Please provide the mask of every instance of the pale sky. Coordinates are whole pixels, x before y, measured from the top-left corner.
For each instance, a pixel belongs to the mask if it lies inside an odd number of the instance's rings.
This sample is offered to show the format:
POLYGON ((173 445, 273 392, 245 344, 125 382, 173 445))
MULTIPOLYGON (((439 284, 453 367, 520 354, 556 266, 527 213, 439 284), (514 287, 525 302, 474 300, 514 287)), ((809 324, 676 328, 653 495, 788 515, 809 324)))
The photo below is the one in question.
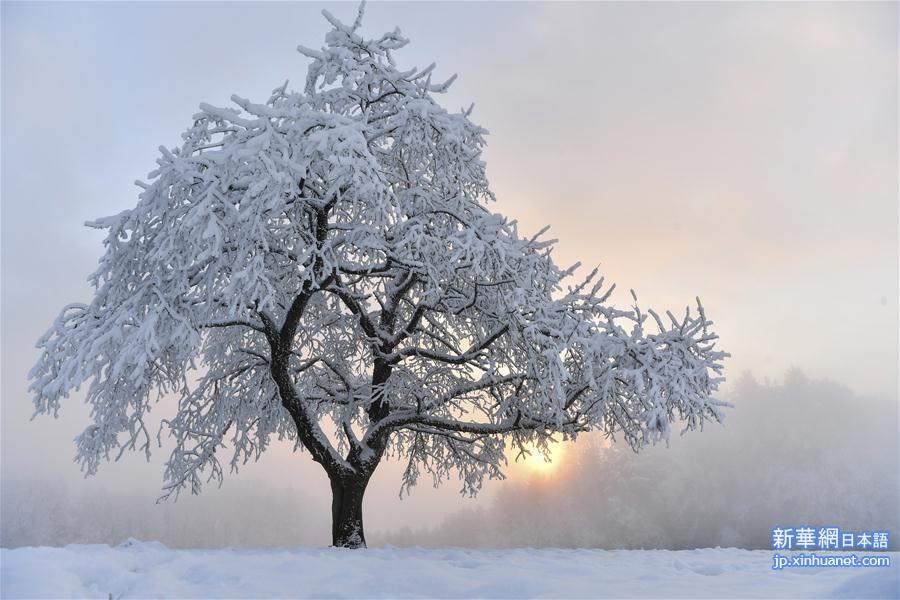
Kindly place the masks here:
MULTIPOLYGON (((727 375, 735 380, 745 370, 778 380, 793 365, 866 393, 897 397, 898 375, 898 9, 897 3, 376 3, 369 5, 362 32, 374 36, 397 25, 413 43, 396 56, 401 67, 438 65, 437 76, 460 74, 444 104, 453 109, 475 103, 473 119, 491 132, 485 157, 498 202, 493 209, 519 219, 525 232, 550 224, 558 262, 595 265, 626 294, 633 287, 644 305, 678 310, 700 295, 728 351, 727 375)), ((219 3, 2 3, 2 465, 4 478, 32 472, 78 482, 71 439, 88 422, 79 398, 73 398, 58 421, 44 418, 31 422, 25 378, 36 357, 35 342, 65 303, 90 299, 86 280, 101 252, 102 233, 83 227, 82 222, 132 207, 138 198, 132 182, 153 170, 158 145, 176 146, 200 101, 226 106, 232 93, 262 101, 286 79, 302 88, 307 60, 294 50, 297 44, 320 46, 328 24, 317 14, 323 6, 350 22, 355 4, 219 3)), ((421 490, 399 506, 397 469, 389 466, 377 475, 367 499, 367 527, 426 523, 439 507, 454 507, 457 486, 451 481, 441 492, 421 490)), ((147 487, 150 501, 162 478, 158 456, 150 466, 136 459, 103 470, 91 485, 147 487)), ((263 478, 290 468, 323 502, 326 480, 309 461, 280 451, 250 472, 263 478)))

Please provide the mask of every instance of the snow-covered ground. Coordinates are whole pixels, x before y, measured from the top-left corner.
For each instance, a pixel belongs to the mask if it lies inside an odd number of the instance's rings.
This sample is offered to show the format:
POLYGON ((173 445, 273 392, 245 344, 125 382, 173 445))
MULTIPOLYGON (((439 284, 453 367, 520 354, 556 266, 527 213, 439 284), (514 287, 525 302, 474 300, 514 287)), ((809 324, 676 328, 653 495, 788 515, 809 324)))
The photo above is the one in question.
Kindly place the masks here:
POLYGON ((63 548, 33 547, 1 550, 2 598, 48 597, 141 598, 312 597, 316 598, 429 597, 443 598, 692 597, 807 597, 898 598, 897 552, 890 568, 835 568, 771 570, 772 552, 725 549, 678 551, 529 550, 404 549, 388 548, 355 551, 332 549, 259 550, 171 550, 160 544, 129 541, 117 547, 102 545, 71 545, 63 548))

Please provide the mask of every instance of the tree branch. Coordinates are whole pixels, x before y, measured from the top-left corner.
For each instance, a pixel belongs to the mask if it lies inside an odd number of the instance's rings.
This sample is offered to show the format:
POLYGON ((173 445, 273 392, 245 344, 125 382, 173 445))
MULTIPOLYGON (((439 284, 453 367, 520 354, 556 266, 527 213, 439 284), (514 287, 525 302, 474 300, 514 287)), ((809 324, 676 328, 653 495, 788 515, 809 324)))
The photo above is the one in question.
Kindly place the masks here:
POLYGON ((407 348, 394 352, 386 357, 387 361, 392 364, 399 362, 405 357, 411 356, 433 360, 449 364, 464 364, 476 358, 479 353, 487 348, 494 342, 506 333, 509 329, 509 325, 504 325, 497 330, 492 334, 480 342, 472 345, 469 349, 462 354, 454 356, 448 354, 433 352, 427 349, 413 348, 407 348))

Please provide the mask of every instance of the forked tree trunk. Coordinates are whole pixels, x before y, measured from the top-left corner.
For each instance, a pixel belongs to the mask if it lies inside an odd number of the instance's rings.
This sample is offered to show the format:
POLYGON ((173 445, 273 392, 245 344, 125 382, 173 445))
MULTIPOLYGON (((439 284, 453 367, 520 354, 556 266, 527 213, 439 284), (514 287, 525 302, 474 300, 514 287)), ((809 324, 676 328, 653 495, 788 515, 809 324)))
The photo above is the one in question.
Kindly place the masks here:
POLYGON ((362 507, 363 498, 368 481, 368 477, 358 476, 350 477, 331 477, 331 485, 333 497, 332 504, 332 535, 334 547, 354 548, 365 548, 366 544, 364 535, 362 507))

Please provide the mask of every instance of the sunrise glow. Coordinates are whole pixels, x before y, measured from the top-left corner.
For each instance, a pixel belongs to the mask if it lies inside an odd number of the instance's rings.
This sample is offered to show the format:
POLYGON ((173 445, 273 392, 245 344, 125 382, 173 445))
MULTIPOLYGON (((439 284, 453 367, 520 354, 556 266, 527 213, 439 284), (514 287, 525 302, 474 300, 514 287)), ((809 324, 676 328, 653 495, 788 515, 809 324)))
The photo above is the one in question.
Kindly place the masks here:
POLYGON ((526 469, 533 473, 548 475, 553 473, 558 470, 566 453, 565 448, 562 443, 551 443, 548 447, 548 452, 545 454, 534 446, 528 446, 527 450, 531 453, 524 458, 520 458, 519 463, 523 465, 526 469))

